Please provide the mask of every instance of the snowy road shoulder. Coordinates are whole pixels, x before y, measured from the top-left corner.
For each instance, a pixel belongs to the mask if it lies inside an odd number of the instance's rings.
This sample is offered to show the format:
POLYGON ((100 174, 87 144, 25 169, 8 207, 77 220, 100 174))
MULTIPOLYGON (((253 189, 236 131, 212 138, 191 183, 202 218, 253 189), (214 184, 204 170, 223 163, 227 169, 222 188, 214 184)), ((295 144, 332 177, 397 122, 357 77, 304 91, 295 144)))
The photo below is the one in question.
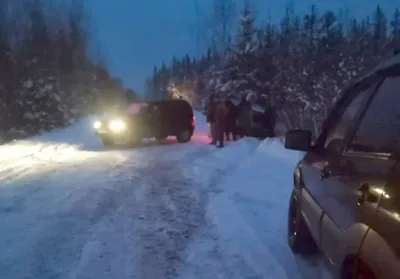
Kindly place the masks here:
POLYGON ((236 143, 238 148, 226 149, 224 164, 220 161, 210 162, 212 167, 206 168, 206 162, 193 168, 200 174, 203 182, 208 181, 208 186, 213 193, 207 207, 207 219, 210 223, 212 234, 200 236, 194 241, 186 253, 193 256, 185 265, 193 267, 183 269, 181 278, 225 278, 219 266, 212 263, 208 254, 218 258, 220 263, 225 266, 225 276, 232 278, 272 278, 276 279, 297 278, 331 278, 326 273, 322 264, 318 262, 312 266, 304 260, 293 255, 287 245, 286 238, 287 203, 292 189, 292 177, 294 166, 302 157, 302 153, 285 150, 281 141, 277 139, 267 139, 259 145, 246 139, 241 143, 236 143), (235 167, 230 169, 222 179, 216 181, 213 177, 222 165, 229 166, 233 160, 239 158, 243 161, 235 167), (210 277, 195 271, 200 269, 202 265, 213 267, 213 272, 209 272, 210 277), (198 244, 208 243, 208 250, 198 244))
POLYGON ((224 245, 226 246, 225 250, 232 250, 234 254, 241 255, 255 273, 258 278, 291 278, 287 272, 285 266, 277 260, 276 253, 270 249, 269 244, 282 242, 280 236, 286 232, 281 228, 285 226, 286 208, 281 204, 288 200, 288 193, 291 189, 291 173, 298 159, 296 154, 283 158, 282 147, 278 140, 265 140, 258 146, 256 151, 248 159, 243 162, 236 172, 228 176, 220 186, 222 192, 211 200, 209 207, 208 214, 218 228, 220 235, 225 237, 224 245), (272 152, 276 152, 279 157, 272 157, 272 152))

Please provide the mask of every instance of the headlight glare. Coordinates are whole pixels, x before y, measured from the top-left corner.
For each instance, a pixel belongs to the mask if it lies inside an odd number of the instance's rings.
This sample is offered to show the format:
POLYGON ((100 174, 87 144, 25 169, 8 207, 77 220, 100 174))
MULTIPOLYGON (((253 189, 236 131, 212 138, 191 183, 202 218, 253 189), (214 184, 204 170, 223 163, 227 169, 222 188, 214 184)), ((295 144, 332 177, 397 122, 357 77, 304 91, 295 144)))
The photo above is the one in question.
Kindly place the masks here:
POLYGON ((109 129, 114 132, 118 132, 123 131, 126 127, 126 123, 121 120, 114 120, 109 123, 109 129))
POLYGON ((100 121, 95 121, 97 122, 94 122, 93 126, 96 130, 97 129, 101 128, 102 125, 100 121))

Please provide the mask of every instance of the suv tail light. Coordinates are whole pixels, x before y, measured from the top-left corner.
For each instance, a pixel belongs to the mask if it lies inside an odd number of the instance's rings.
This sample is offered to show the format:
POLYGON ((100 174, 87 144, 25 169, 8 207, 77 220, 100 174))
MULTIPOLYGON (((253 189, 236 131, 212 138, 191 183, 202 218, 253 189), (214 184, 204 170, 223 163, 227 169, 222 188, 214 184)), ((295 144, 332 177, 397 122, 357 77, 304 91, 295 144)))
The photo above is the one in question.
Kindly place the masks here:
POLYGON ((195 119, 196 119, 194 115, 192 118, 191 124, 194 128, 195 124, 195 119))

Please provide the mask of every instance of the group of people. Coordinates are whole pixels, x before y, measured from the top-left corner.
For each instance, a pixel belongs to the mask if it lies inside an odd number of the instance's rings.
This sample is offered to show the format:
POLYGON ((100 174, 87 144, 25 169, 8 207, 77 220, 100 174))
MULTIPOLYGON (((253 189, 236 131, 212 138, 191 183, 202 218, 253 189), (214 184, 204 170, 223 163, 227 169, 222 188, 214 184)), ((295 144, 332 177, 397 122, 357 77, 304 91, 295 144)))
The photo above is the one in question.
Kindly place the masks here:
POLYGON ((252 104, 244 98, 241 101, 237 107, 230 100, 226 100, 214 98, 210 98, 207 113, 207 121, 210 128, 211 140, 210 144, 215 145, 220 148, 224 146, 224 139, 228 141, 231 139, 235 142, 238 137, 250 136, 253 119, 252 110, 252 104))

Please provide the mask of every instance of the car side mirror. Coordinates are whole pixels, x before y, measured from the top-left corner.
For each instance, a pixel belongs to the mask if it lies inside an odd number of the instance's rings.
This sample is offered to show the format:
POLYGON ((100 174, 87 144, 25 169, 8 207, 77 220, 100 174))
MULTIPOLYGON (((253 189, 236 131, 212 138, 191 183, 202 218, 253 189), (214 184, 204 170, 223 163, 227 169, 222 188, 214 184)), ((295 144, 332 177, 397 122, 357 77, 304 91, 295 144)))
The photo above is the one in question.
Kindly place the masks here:
POLYGON ((285 138, 285 143, 284 145, 286 149, 301 151, 306 151, 310 150, 311 146, 311 142, 312 134, 310 131, 304 130, 291 130, 286 133, 285 138))

